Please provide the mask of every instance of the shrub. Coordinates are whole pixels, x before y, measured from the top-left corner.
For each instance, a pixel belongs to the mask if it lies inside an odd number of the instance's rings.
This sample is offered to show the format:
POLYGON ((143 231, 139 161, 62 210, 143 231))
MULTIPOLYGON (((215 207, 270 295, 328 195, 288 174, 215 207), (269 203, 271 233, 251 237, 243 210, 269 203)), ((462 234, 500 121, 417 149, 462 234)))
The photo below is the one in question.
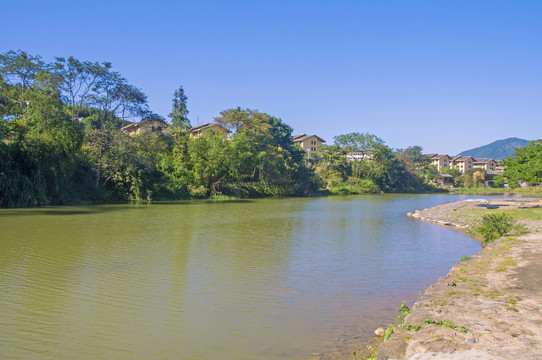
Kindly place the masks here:
POLYGON ((510 232, 514 229, 517 228, 515 224, 515 219, 511 215, 504 213, 498 214, 490 214, 484 215, 475 230, 478 234, 482 236, 482 245, 485 246, 491 242, 501 237, 510 232))

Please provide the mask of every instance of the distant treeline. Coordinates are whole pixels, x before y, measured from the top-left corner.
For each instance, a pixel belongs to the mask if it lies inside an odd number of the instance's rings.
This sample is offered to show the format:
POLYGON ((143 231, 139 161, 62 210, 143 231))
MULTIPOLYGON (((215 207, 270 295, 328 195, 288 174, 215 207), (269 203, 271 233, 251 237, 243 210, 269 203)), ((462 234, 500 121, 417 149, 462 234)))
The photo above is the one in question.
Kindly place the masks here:
POLYGON ((174 93, 169 132, 129 136, 119 130, 131 120, 153 119, 161 121, 166 120, 150 110, 144 93, 112 69, 112 64, 83 61, 72 58, 58 58, 52 63, 45 63, 40 56, 34 56, 22 51, 10 51, 0 56, 0 114, 7 117, 0 122, 0 207, 13 207, 62 204, 201 198, 224 195, 242 197, 271 196, 306 196, 316 194, 323 189, 338 193, 409 192, 430 190, 425 172, 428 159, 421 154, 421 148, 413 147, 403 151, 392 151, 375 135, 355 133, 335 137, 335 145, 323 147, 314 161, 307 161, 305 151, 291 140, 292 128, 278 118, 255 110, 236 108, 224 110, 214 120, 231 130, 233 135, 228 140, 224 136, 210 135, 193 138, 189 136, 190 122, 188 118, 187 99, 182 86, 174 93), (367 158, 350 161, 345 155, 352 151, 367 151, 367 158))

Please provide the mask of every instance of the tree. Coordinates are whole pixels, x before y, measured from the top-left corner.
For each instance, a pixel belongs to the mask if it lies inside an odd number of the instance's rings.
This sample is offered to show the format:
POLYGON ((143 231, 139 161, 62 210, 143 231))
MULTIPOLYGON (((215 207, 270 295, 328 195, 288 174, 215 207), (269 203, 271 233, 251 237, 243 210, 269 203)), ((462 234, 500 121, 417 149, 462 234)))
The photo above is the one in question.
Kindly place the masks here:
POLYGON ((100 77, 105 75, 111 67, 111 63, 107 62, 100 64, 97 62, 94 63, 87 61, 82 62, 72 57, 67 58, 57 57, 55 64, 55 74, 59 77, 61 90, 65 92, 70 104, 72 108, 72 119, 75 119, 79 114, 78 109, 82 108, 87 96, 93 88, 100 77))
POLYGON ((238 107, 234 109, 228 109, 221 112, 219 117, 213 118, 217 123, 232 131, 233 133, 237 133, 243 131, 250 136, 256 137, 258 132, 263 133, 268 133, 270 125, 268 119, 270 116, 264 113, 260 113, 258 110, 244 109, 238 107))
POLYGON ((227 177, 228 172, 225 166, 228 143, 223 136, 209 134, 197 138, 190 141, 189 145, 190 149, 190 164, 193 171, 196 187, 192 188, 193 195, 204 196, 210 192, 211 196, 220 194, 220 189, 227 177))
POLYGON ((32 87, 35 79, 40 72, 46 70, 46 64, 42 61, 40 56, 33 56, 21 50, 17 51, 10 50, 4 54, 0 55, 0 74, 4 79, 5 82, 10 85, 19 85, 22 92, 32 87))
POLYGON ((427 166, 424 171, 424 174, 426 181, 431 182, 436 182, 440 174, 436 165, 431 164, 427 166))
POLYGON ((100 76, 93 89, 95 91, 88 97, 92 104, 99 110, 99 125, 102 130, 109 128, 113 121, 113 117, 118 117, 124 120, 127 118, 143 116, 147 111, 147 97, 141 90, 134 86, 127 83, 126 79, 117 72, 107 70, 100 76))
POLYGON ((512 187, 518 187, 520 181, 526 181, 532 184, 533 183, 542 182, 542 144, 540 140, 531 142, 525 147, 518 149, 515 154, 502 161, 502 163, 506 168, 503 175, 508 178, 509 185, 512 187))
POLYGON ((189 112, 187 109, 187 97, 185 94, 182 86, 180 86, 179 89, 174 92, 172 112, 169 115, 173 129, 174 135, 184 131, 188 130, 191 126, 190 122, 187 116, 189 112))
POLYGON ((27 169, 32 173, 36 188, 43 193, 45 198, 39 200, 44 203, 63 203, 68 201, 70 196, 69 191, 75 169, 76 158, 83 142, 83 129, 81 125, 72 121, 64 111, 59 92, 46 81, 36 80, 34 86, 35 90, 30 93, 30 105, 24 116, 17 120, 19 131, 17 142, 23 154, 31 169, 27 169))
POLYGON ((358 132, 336 136, 334 139, 335 144, 349 153, 357 153, 356 156, 352 156, 355 176, 360 177, 360 172, 362 167, 362 163, 372 157, 372 152, 376 145, 383 145, 384 141, 375 135, 367 133, 356 133, 358 132))
POLYGON ((383 145, 384 141, 380 138, 375 135, 368 133, 351 133, 347 134, 341 135, 334 137, 335 144, 349 152, 360 152, 364 155, 368 154, 377 145, 383 145))
POLYGON ((321 179, 325 188, 330 189, 344 184, 351 175, 352 177, 352 167, 348 162, 346 155, 346 151, 337 145, 320 145, 317 155, 316 168, 316 173, 321 179))
POLYGON ((423 148, 419 146, 411 146, 404 150, 400 149, 397 151, 399 158, 403 161, 405 165, 410 171, 414 172, 425 169, 430 163, 430 156, 422 154, 423 148))
POLYGON ((401 161, 396 156, 394 152, 387 146, 380 144, 374 144, 373 155, 371 160, 366 162, 366 177, 370 179, 379 186, 382 191, 387 192, 397 192, 402 190, 402 172, 404 171, 404 167, 401 161))
POLYGON ((453 176, 454 178, 460 176, 461 174, 460 170, 457 168, 447 168, 443 167, 442 169, 441 167, 440 173, 445 174, 449 174, 453 176))

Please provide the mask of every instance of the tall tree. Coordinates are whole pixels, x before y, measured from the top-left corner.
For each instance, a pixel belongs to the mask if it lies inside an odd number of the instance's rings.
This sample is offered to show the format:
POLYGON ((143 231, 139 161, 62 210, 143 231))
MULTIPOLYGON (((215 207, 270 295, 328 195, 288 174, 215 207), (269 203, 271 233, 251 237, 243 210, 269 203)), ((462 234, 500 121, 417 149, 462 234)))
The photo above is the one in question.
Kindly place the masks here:
POLYGON ((376 145, 383 145, 384 141, 375 135, 368 133, 359 133, 355 132, 334 137, 335 144, 344 150, 350 153, 359 153, 352 157, 355 175, 356 177, 360 177, 360 174, 363 162, 369 159, 376 145))
POLYGON ((380 138, 373 134, 367 133, 359 133, 355 132, 334 137, 335 144, 349 152, 360 152, 364 154, 367 154, 374 149, 376 144, 383 145, 384 141, 380 138))
POLYGON ((5 82, 10 85, 20 85, 22 92, 32 87, 34 81, 40 72, 46 70, 46 64, 42 61, 40 56, 33 56, 21 50, 17 51, 10 50, 4 54, 0 54, 0 74, 4 79, 5 82))
POLYGON ((72 120, 78 116, 78 109, 82 108, 87 96, 101 76, 105 75, 111 67, 111 63, 105 62, 101 64, 97 62, 94 63, 87 61, 82 62, 72 57, 67 58, 57 57, 55 64, 55 74, 59 77, 61 89, 66 95, 72 108, 72 120))
POLYGON ((147 111, 147 97, 141 90, 134 86, 127 83, 126 79, 121 76, 118 72, 107 70, 104 74, 100 76, 93 89, 94 93, 89 96, 89 100, 99 111, 99 123, 102 130, 110 126, 113 117, 118 117, 123 119, 143 116, 147 111))
POLYGON ((172 111, 169 115, 172 124, 173 130, 175 134, 185 131, 191 127, 190 121, 187 116, 189 112, 187 109, 187 98, 181 85, 178 90, 175 91, 172 103, 172 111))

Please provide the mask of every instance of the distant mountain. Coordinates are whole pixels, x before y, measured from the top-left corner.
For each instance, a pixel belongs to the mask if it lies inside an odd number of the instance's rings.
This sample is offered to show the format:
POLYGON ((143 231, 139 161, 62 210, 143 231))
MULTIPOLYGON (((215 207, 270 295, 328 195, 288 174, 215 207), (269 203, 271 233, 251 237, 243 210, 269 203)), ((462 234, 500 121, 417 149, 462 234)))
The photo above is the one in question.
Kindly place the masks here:
POLYGON ((492 158, 497 160, 501 160, 515 153, 516 149, 526 146, 530 140, 526 140, 517 138, 506 138, 508 139, 499 140, 484 146, 479 147, 461 152, 459 155, 470 156, 477 158, 492 158))

